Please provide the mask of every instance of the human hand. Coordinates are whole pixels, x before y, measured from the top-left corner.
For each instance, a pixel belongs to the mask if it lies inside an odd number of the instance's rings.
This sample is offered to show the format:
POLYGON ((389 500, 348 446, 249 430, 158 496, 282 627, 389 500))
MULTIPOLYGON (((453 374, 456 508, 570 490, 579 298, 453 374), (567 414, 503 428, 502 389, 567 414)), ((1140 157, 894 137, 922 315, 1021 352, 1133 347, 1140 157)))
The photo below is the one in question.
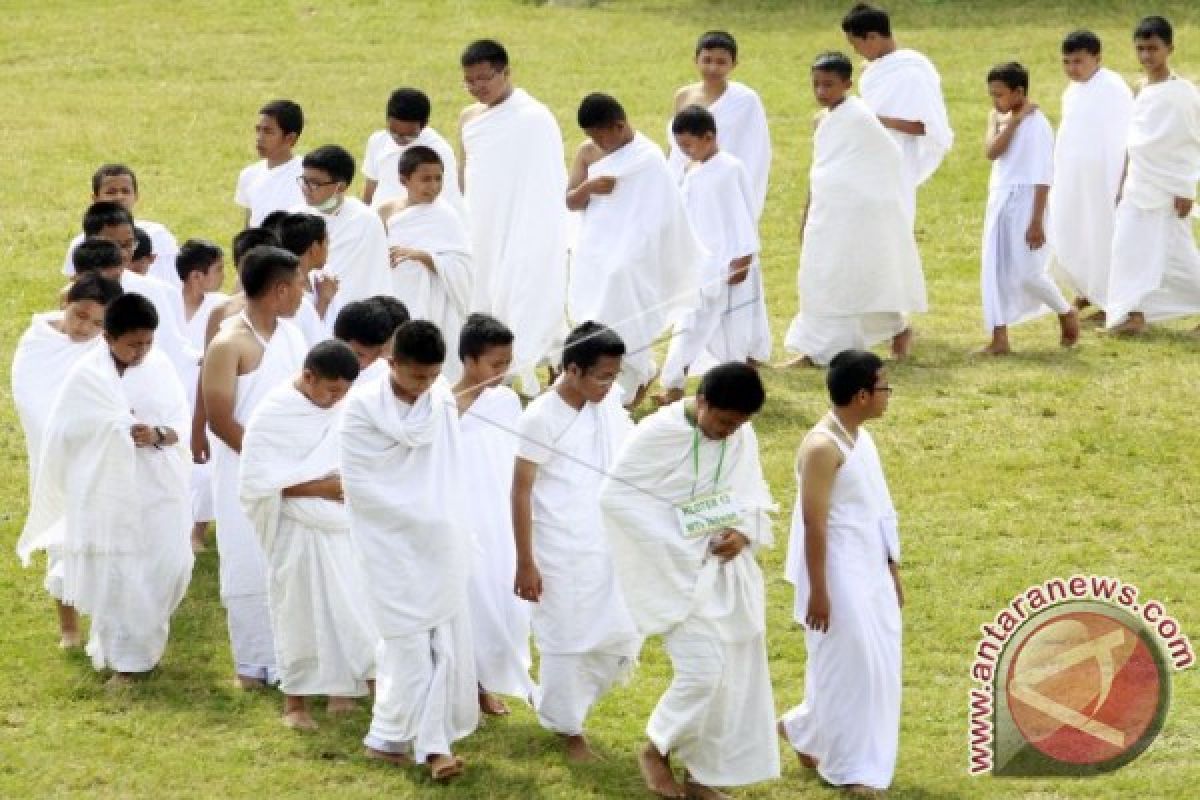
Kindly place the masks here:
POLYGON ((514 593, 520 598, 529 602, 538 602, 543 591, 542 578, 535 564, 531 562, 518 562, 514 584, 514 593))
POLYGON ((410 260, 414 258, 414 249, 402 246, 391 246, 389 249, 389 254, 391 266, 394 267, 406 260, 410 260))
POLYGON ((339 287, 339 280, 333 275, 322 271, 314 274, 314 291, 319 305, 328 305, 335 295, 339 287))
POLYGON ((588 188, 589 194, 598 195, 610 195, 615 188, 616 178, 611 176, 599 176, 588 181, 588 188))
POLYGON ((1193 198, 1176 197, 1174 200, 1174 207, 1177 214, 1180 218, 1185 218, 1191 213, 1194 203, 1193 198))
POLYGON ((325 498, 336 503, 344 503, 344 490, 339 476, 333 475, 327 479, 325 498))
POLYGON ((814 590, 810 594, 805 619, 805 624, 808 629, 815 632, 827 632, 829 627, 831 610, 830 601, 827 590, 814 590))
POLYGON ((151 426, 140 423, 136 423, 131 427, 130 431, 132 439, 137 447, 153 447, 159 443, 159 437, 157 431, 151 426))
POLYGON ((1033 102, 1027 102, 1022 107, 1014 116, 1014 120, 1023 120, 1039 110, 1038 104, 1033 102))
POLYGON ((1045 244, 1046 238, 1043 225, 1040 220, 1035 220, 1030 223, 1025 235, 1025 241, 1031 250, 1038 250, 1045 244))
POLYGON ((190 446, 191 450, 193 463, 198 464, 207 464, 211 456, 207 436, 193 436, 190 446))
POLYGON ((740 532, 732 529, 725 529, 713 538, 710 545, 710 552, 717 557, 724 563, 729 561, 738 556, 749 544, 748 538, 740 532))
POLYGON ((752 258, 739 258, 729 263, 729 276, 726 283, 731 286, 740 284, 744 282, 748 276, 750 266, 752 258))

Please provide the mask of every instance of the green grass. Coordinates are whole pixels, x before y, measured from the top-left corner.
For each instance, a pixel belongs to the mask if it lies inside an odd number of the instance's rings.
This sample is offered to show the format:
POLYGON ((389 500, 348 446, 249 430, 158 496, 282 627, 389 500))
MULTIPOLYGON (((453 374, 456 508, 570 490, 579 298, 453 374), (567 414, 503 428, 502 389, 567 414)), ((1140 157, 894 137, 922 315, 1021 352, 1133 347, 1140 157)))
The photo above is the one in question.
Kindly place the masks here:
MULTIPOLYGON (((1062 32, 1086 24, 1106 39, 1110 65, 1130 78, 1137 72, 1127 35, 1139 14, 1160 11, 1177 22, 1177 70, 1200 76, 1200 11, 1192 4, 895 2, 891 4, 903 43, 926 51, 941 68, 958 144, 921 198, 920 229, 932 312, 918 320, 917 356, 890 376, 896 390, 889 415, 874 426, 902 519, 907 585, 904 707, 895 797, 1186 797, 1200 784, 1200 690, 1195 671, 1176 675, 1174 705, 1162 735, 1145 756, 1117 773, 1090 780, 1002 780, 967 778, 965 737, 969 662, 981 623, 1032 582, 1082 571, 1117 575, 1164 602, 1186 630, 1199 636, 1195 411, 1200 343, 1183 335, 1190 323, 1171 324, 1136 343, 1087 336, 1078 352, 1060 353, 1053 319, 1038 320, 1013 332, 1019 355, 1001 362, 973 362, 964 355, 983 340, 978 297, 978 247, 988 166, 979 147, 987 108, 983 77, 990 64, 1017 57, 1033 70, 1033 95, 1055 120, 1064 80, 1056 64, 1062 32)), ((777 342, 795 309, 796 223, 805 190, 813 112, 806 65, 817 50, 845 47, 837 24, 846 2, 520 4, 495 2, 325 3, 18 3, 7 0, 0 40, 6 112, 0 119, 8 166, 0 183, 0 259, 8 273, 0 330, 5 365, 30 313, 53 304, 62 252, 88 199, 88 175, 100 161, 123 160, 137 167, 142 186, 141 214, 168 223, 176 235, 230 239, 242 217, 231 201, 237 170, 252 159, 252 126, 257 105, 278 95, 298 99, 310 120, 303 146, 340 142, 359 155, 394 85, 422 85, 434 99, 434 125, 450 134, 466 96, 459 86, 458 51, 472 37, 494 35, 511 48, 516 79, 557 113, 570 148, 581 138, 573 123, 575 103, 589 90, 611 91, 623 100, 635 124, 660 141, 673 87, 692 79, 691 42, 704 28, 727 27, 744 48, 737 77, 761 91, 770 115, 776 155, 763 233, 770 308, 777 342)), ((228 688, 229 656, 212 552, 200 558, 159 674, 128 696, 110 697, 83 658, 62 656, 39 572, 0 558, 0 592, 7 610, 0 646, 0 797, 14 797, 633 797, 641 795, 631 754, 669 673, 660 646, 649 645, 634 684, 607 697, 592 718, 593 737, 609 759, 597 766, 567 768, 526 709, 463 742, 469 776, 451 789, 433 789, 422 775, 368 764, 359 753, 367 711, 305 738, 280 727, 277 695, 242 695, 228 688)), ((769 584, 771 666, 780 710, 801 698, 804 653, 781 568, 794 489, 791 469, 796 445, 825 405, 818 372, 770 375, 770 402, 759 425, 769 479, 781 507, 777 549, 764 558, 769 584)), ((26 504, 24 450, 10 402, 0 403, 0 487, 6 548, 20 531, 26 504)), ((746 797, 833 796, 787 758, 783 780, 737 793, 746 797)))

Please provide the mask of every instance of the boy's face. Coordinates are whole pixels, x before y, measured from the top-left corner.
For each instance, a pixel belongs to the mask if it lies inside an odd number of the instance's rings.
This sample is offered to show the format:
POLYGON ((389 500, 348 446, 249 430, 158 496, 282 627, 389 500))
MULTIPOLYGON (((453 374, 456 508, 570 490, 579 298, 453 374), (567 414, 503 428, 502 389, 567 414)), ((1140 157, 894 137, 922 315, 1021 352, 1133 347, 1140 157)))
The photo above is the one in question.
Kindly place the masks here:
POLYGON ((620 372, 622 358, 617 356, 601 356, 597 363, 583 370, 577 365, 573 364, 566 367, 566 377, 583 396, 587 402, 599 403, 606 397, 614 384, 620 372))
POLYGON ((400 181, 407 190, 410 202, 421 204, 434 202, 442 190, 444 169, 442 164, 425 163, 418 166, 410 176, 400 176, 400 181))
POLYGON ((481 354, 477 357, 467 357, 464 362, 464 371, 472 385, 483 385, 489 388, 499 385, 508 373, 513 360, 513 349, 511 344, 490 346, 481 354))
POLYGON ((102 177, 99 189, 93 196, 93 201, 108 201, 118 203, 132 213, 138 198, 133 178, 128 174, 102 177))
POLYGON ((345 340, 346 345, 353 351, 358 360, 360 371, 365 370, 379 358, 383 356, 387 343, 380 345, 368 345, 358 341, 350 340, 345 340))
POLYGON ((304 167, 300 183, 303 195, 307 204, 311 207, 319 208, 340 192, 344 192, 347 187, 343 182, 333 179, 329 173, 321 169, 310 167, 304 167))
POLYGON ((331 379, 320 377, 307 368, 302 371, 300 390, 308 400, 318 407, 324 409, 330 408, 342 400, 352 386, 351 382, 340 378, 331 379))
POLYGON ((305 255, 310 269, 321 269, 326 265, 329 251, 330 237, 332 235, 327 233, 325 240, 314 241, 305 255))
POLYGON ((285 134, 274 117, 266 114, 260 114, 255 125, 255 144, 257 153, 260 157, 269 159, 273 157, 285 154, 295 145, 298 135, 294 133, 285 134))
POLYGON ((129 266, 130 270, 142 275, 146 275, 149 271, 156 258, 156 254, 152 253, 143 257, 132 259, 129 266))
POLYGON ((869 418, 875 418, 882 417, 887 410, 889 405, 891 391, 886 368, 881 368, 877 373, 873 389, 869 394, 869 418))
POLYGON ((1021 106, 1024 101, 1025 94, 1023 89, 1015 89, 1011 88, 1001 81, 990 81, 988 85, 988 93, 992 99, 995 110, 1001 113, 1007 113, 1021 106))
POLYGON ((443 364, 421 364, 409 361, 399 361, 389 357, 391 384, 394 392, 398 398, 411 404, 424 393, 430 389, 441 373, 443 364))
POLYGON ((716 136, 711 131, 699 136, 687 132, 674 134, 674 138, 678 149, 693 161, 705 161, 716 151, 716 136))
POLYGON ((706 48, 700 50, 695 59, 697 69, 703 81, 710 83, 721 83, 727 80, 729 75, 736 66, 736 61, 731 52, 723 48, 706 48))
POLYGON ((1090 79, 1100 67, 1101 58, 1099 54, 1093 55, 1085 49, 1064 54, 1062 58, 1063 70, 1067 78, 1076 82, 1084 82, 1090 79))
POLYGON ((63 325, 63 332, 72 342, 79 343, 89 341, 99 334, 103 329, 105 306, 93 300, 82 300, 68 304, 64 310, 63 325))
POLYGON ((811 73, 815 99, 821 107, 830 108, 840 103, 845 97, 852 85, 852 81, 843 78, 836 73, 830 71, 813 69, 811 73))
POLYGON ((1169 56, 1173 51, 1173 45, 1167 45, 1158 35, 1144 38, 1135 39, 1135 50, 1140 65, 1148 72, 1160 71, 1166 68, 1169 56))
POLYGON ((136 248, 136 238, 132 226, 126 223, 107 226, 101 229, 95 238, 105 240, 116 244, 122 253, 123 267, 128 267, 132 262, 133 253, 136 248))
POLYGON ((105 332, 105 338, 114 359, 125 367, 133 367, 142 363, 153 344, 154 330, 136 330, 124 333, 117 337, 113 337, 105 332))
POLYGON ((403 120, 387 117, 387 129, 393 141, 400 147, 407 147, 415 141, 424 128, 419 122, 411 120, 403 120))
POLYGON ((203 273, 204 277, 204 281, 202 287, 205 292, 215 292, 221 289, 224 279, 224 262, 223 258, 219 258, 211 264, 207 271, 203 273))
POLYGON ((697 426, 707 439, 717 441, 725 439, 736 431, 753 416, 747 413, 717 408, 708 404, 703 395, 697 395, 695 400, 696 405, 697 426))
POLYGON ((627 127, 626 122, 619 121, 613 125, 589 128, 585 129, 585 133, 594 144, 606 153, 611 153, 620 148, 625 142, 627 127))
POLYGON ((874 60, 880 56, 885 42, 884 38, 874 31, 861 37, 846 33, 845 37, 848 43, 856 53, 868 60, 874 60))
POLYGON ((481 62, 463 68, 463 84, 470 95, 479 102, 485 105, 492 105, 504 98, 511 90, 510 81, 510 71, 508 67, 498 70, 490 62, 481 62))

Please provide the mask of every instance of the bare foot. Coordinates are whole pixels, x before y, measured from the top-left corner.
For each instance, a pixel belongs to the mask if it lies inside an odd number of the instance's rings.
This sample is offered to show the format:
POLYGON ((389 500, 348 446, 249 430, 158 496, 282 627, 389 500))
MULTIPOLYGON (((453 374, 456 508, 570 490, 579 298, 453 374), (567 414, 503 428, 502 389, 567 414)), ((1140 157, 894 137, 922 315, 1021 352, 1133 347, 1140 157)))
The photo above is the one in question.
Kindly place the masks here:
POLYGON ((783 721, 781 719, 777 724, 777 733, 788 745, 789 749, 792 749, 795 753, 802 766, 808 769, 816 769, 818 762, 814 757, 796 750, 792 746, 783 721))
POLYGON ((501 698, 488 692, 480 691, 478 696, 481 713, 491 716, 504 716, 509 715, 511 711, 501 698))
POLYGON ((1144 333, 1146 326, 1144 315, 1140 312, 1131 312, 1125 321, 1110 330, 1110 333, 1123 336, 1135 336, 1144 333))
POLYGON ((245 691, 253 691, 266 689, 267 685, 264 680, 240 675, 236 675, 234 682, 235 686, 245 691))
POLYGON ((331 697, 328 698, 326 710, 328 714, 333 715, 349 714, 358 710, 358 706, 355 698, 343 697, 331 697))
POLYGON ((685 776, 685 795, 688 800, 732 800, 732 796, 715 788, 700 784, 691 779, 690 776, 685 776))
POLYGON ((62 631, 60 637, 59 648, 66 650, 80 648, 82 645, 82 638, 80 634, 76 629, 69 631, 62 631))
POLYGON ((281 718, 284 726, 290 729, 300 731, 314 731, 318 729, 317 723, 311 716, 307 710, 296 710, 285 713, 281 718))
POLYGON ((775 367, 780 369, 801 368, 808 368, 817 367, 817 365, 808 355, 800 355, 786 361, 777 363, 775 367))
POLYGON ((576 763, 587 763, 599 760, 599 756, 592 750, 586 736, 582 734, 574 735, 559 734, 564 739, 566 750, 566 757, 569 762, 576 763))
POLYGON ((1087 297, 1079 296, 1074 299, 1072 306, 1077 310, 1082 311, 1091 305, 1090 301, 1087 297))
POLYGON ((1080 324, 1078 310, 1072 309, 1067 313, 1059 316, 1061 332, 1060 341, 1060 345, 1065 348, 1070 348, 1078 345, 1080 334, 1080 324))
POLYGON ((679 400, 683 399, 685 393, 683 389, 669 389, 654 395, 653 399, 656 405, 660 407, 669 405, 679 400))
POLYGON ((663 798, 683 798, 687 797, 685 790, 676 780, 670 766, 668 757, 662 755, 652 743, 647 742, 639 751, 637 756, 639 768, 647 789, 654 794, 663 798))
POLYGON ((410 766, 415 763, 412 757, 407 754, 401 753, 392 753, 375 749, 365 745, 364 750, 364 754, 367 759, 381 761, 398 766, 410 766))
POLYGON ((894 360, 905 360, 910 354, 911 346, 914 335, 912 327, 908 327, 894 336, 892 340, 891 349, 894 360))
POLYGON ((462 775, 464 770, 464 762, 452 754, 438 754, 429 757, 427 761, 432 779, 436 782, 445 782, 462 775))
POLYGON ((208 529, 208 523, 204 522, 198 522, 194 524, 191 535, 191 547, 194 555, 206 552, 207 548, 206 543, 206 537, 208 529))
POLYGON ((1003 356, 1010 355, 1012 351, 1010 346, 1006 345, 998 345, 993 343, 973 351, 971 355, 980 356, 1003 356))
POLYGON ((1103 326, 1106 321, 1106 314, 1103 310, 1099 310, 1088 315, 1083 319, 1083 323, 1090 325, 1094 325, 1103 326))

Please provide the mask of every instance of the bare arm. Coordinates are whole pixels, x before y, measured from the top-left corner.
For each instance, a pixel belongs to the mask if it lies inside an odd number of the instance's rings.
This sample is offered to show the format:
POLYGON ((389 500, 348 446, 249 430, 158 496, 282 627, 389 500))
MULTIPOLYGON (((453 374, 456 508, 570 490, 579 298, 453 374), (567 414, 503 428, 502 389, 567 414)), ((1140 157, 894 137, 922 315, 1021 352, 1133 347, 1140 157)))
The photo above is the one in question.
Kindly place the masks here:
POLYGON ((234 418, 239 355, 235 342, 226 337, 215 339, 208 349, 202 368, 201 391, 210 429, 222 441, 234 451, 240 453, 244 429, 234 418))
POLYGON ((1034 204, 1028 229, 1025 237, 1027 245, 1034 250, 1040 249, 1045 243, 1046 239, 1044 229, 1044 218, 1050 186, 1046 185, 1035 185, 1034 204))
POLYGON ((987 134, 985 140, 985 156, 990 160, 995 160, 1005 153, 1010 145, 1012 140, 1021 121, 1037 110, 1039 106, 1028 101, 1019 111, 1014 113, 1006 120, 1001 120, 1000 115, 993 110, 989 114, 987 134))
POLYGON ((378 185, 378 181, 370 179, 366 179, 362 191, 362 202, 365 204, 370 205, 378 185))
POLYGON ((460 192, 465 192, 465 169, 466 157, 463 132, 466 124, 472 117, 471 111, 473 107, 469 107, 460 112, 459 123, 459 135, 456 143, 457 171, 456 178, 459 186, 460 192))
POLYGON ((517 565, 514 583, 514 590, 518 597, 536 603, 542 592, 541 576, 536 566, 533 550, 532 517, 531 495, 537 472, 537 465, 518 456, 515 462, 511 501, 517 565))
POLYGON ((836 445, 824 437, 813 437, 800 453, 801 477, 800 501, 805 533, 805 560, 810 588, 810 594, 805 624, 811 630, 823 632, 828 630, 831 611, 826 574, 827 526, 833 484, 842 459, 840 452, 836 445))
POLYGON ((340 477, 335 475, 305 482, 285 488, 281 494, 286 498, 294 498, 313 497, 326 499, 336 502, 344 502, 344 497, 340 477))
POLYGON ((891 117, 880 116, 879 120, 884 127, 903 133, 916 136, 920 136, 925 135, 926 131, 925 124, 918 120, 909 120, 891 117))
POLYGON ((605 195, 611 193, 615 185, 616 179, 608 176, 598 176, 589 180, 587 176, 589 166, 603 155, 596 146, 589 141, 585 141, 578 149, 568 176, 568 190, 566 196, 566 207, 572 211, 580 211, 586 209, 593 194, 605 195))

